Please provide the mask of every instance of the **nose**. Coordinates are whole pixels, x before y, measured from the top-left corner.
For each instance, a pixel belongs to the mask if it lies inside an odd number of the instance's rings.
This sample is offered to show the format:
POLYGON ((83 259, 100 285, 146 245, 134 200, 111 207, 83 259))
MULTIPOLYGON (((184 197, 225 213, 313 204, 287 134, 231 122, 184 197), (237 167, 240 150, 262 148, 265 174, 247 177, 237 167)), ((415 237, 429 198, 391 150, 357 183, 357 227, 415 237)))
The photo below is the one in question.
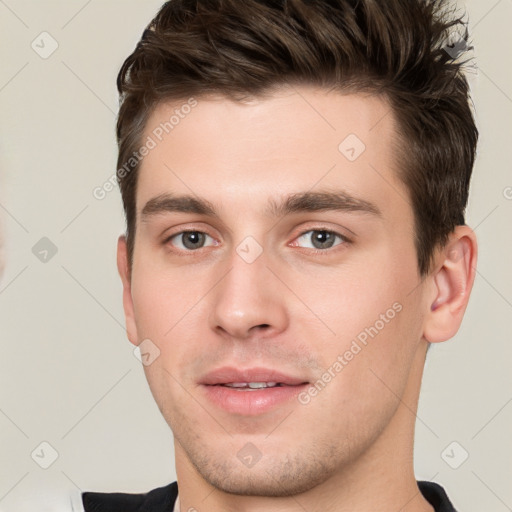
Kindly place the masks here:
POLYGON ((249 263, 233 249, 233 254, 228 263, 229 270, 214 289, 210 297, 211 303, 210 327, 222 336, 232 339, 246 340, 252 337, 273 337, 286 329, 289 321, 284 290, 272 271, 267 268, 269 262, 265 251, 254 261, 249 263))

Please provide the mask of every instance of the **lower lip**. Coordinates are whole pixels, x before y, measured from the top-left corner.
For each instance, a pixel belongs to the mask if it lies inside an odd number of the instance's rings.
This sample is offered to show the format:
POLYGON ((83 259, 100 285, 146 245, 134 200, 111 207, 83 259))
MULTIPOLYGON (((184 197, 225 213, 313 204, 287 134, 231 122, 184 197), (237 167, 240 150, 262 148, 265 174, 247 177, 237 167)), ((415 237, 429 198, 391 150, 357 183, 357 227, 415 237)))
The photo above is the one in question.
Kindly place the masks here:
POLYGON ((251 416, 261 414, 271 410, 281 405, 295 397, 309 385, 307 384, 292 386, 278 386, 270 388, 257 389, 253 390, 241 390, 219 385, 203 385, 202 387, 208 399, 219 407, 231 413, 251 416))

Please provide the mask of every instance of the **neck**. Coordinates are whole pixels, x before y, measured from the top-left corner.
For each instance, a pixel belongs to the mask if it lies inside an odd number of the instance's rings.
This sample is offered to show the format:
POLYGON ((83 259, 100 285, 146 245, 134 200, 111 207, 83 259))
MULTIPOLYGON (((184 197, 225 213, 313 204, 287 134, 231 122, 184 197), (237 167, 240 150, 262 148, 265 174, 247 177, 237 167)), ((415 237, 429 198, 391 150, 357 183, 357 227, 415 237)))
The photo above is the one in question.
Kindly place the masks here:
POLYGON ((408 512, 434 512, 433 508, 425 499, 418 488, 414 474, 413 460, 414 427, 426 347, 426 344, 417 351, 405 392, 390 422, 370 447, 347 467, 341 468, 327 480, 306 492, 288 497, 239 496, 223 492, 206 482, 191 463, 179 443, 175 441, 176 468, 179 488, 179 504, 181 511, 206 509, 211 512, 260 512, 270 510, 282 512, 297 512, 321 510, 325 512, 372 512, 376 510, 408 512))

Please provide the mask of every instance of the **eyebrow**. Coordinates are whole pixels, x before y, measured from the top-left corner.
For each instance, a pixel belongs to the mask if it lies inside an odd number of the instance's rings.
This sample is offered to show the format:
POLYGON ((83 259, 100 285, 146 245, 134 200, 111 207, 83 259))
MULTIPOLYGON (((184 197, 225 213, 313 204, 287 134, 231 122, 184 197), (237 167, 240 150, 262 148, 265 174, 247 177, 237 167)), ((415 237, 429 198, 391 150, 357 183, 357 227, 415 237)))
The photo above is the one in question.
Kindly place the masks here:
MULTIPOLYGON (((380 217, 383 213, 374 203, 354 197, 343 191, 308 192, 292 193, 279 202, 274 199, 269 200, 265 214, 272 217, 282 217, 293 213, 323 211, 337 211, 369 214, 380 217)), ((177 195, 165 193, 148 200, 141 212, 141 217, 143 221, 153 216, 168 213, 191 213, 213 217, 219 217, 213 204, 207 200, 189 195, 177 195)))

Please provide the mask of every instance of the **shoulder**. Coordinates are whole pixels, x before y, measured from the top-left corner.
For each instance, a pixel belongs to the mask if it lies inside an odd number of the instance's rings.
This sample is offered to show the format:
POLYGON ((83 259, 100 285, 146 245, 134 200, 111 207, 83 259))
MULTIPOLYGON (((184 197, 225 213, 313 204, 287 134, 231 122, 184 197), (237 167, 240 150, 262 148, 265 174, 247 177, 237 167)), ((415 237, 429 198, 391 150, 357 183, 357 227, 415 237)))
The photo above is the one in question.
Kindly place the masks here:
POLYGON ((436 512, 457 512, 447 495, 443 487, 435 482, 423 481, 418 481, 417 483, 420 490, 425 498, 434 508, 436 512))
POLYGON ((11 508, 4 508, 2 500, 0 500, 0 512, 7 512, 10 510, 15 510, 19 512, 31 512, 35 511, 42 512, 84 512, 82 504, 81 493, 79 490, 66 485, 54 485, 50 478, 46 481, 42 479, 26 487, 23 492, 18 494, 18 499, 14 498, 11 508))
POLYGON ((82 493, 83 512, 168 512, 175 503, 178 491, 177 482, 174 482, 166 486, 154 489, 146 493, 137 494, 125 493, 109 493, 87 492, 82 493))

